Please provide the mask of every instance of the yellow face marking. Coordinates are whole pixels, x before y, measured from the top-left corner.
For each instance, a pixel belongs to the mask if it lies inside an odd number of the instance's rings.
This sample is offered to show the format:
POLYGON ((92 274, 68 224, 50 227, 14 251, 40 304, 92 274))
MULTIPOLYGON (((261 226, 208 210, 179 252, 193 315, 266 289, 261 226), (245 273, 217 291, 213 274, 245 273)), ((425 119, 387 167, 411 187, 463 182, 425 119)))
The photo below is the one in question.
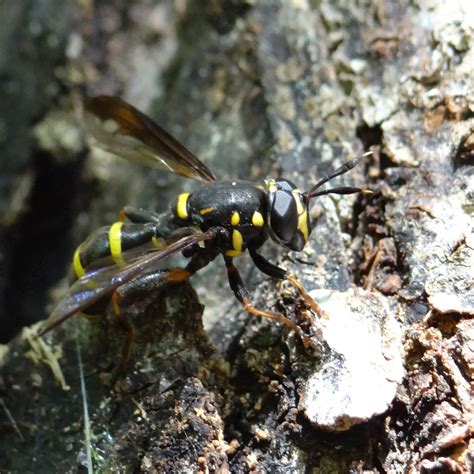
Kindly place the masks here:
POLYGON ((216 209, 213 207, 210 207, 202 209, 199 211, 201 215, 205 215, 209 213, 214 211, 216 209))
POLYGON ((305 242, 307 242, 309 235, 307 220, 307 212, 306 210, 299 216, 298 221, 298 228, 301 232, 305 240, 305 242))
POLYGON ((308 240, 309 234, 307 218, 307 209, 302 205, 301 194, 297 190, 293 190, 292 192, 294 199, 296 203, 298 215, 298 221, 297 228, 302 234, 306 242, 308 240))
POLYGON ((80 259, 80 247, 79 245, 75 251, 73 259, 73 266, 75 274, 78 279, 85 275, 85 271, 80 259))
POLYGON ((187 203, 190 193, 183 193, 179 195, 177 203, 176 211, 179 218, 184 220, 188 218, 187 203))
POLYGON ((234 211, 231 218, 231 225, 233 226, 237 226, 239 224, 240 220, 240 216, 238 212, 236 211, 234 211))
POLYGON ((243 244, 243 238, 242 234, 238 230, 234 229, 232 235, 232 244, 235 250, 239 252, 242 252, 243 244))
POLYGON ((252 216, 252 224, 257 227, 263 227, 264 223, 264 219, 262 214, 258 211, 255 211, 252 216))
POLYGON ((115 222, 111 227, 109 231, 109 244, 111 255, 116 264, 120 266, 124 266, 125 262, 122 255, 122 249, 121 230, 124 222, 115 222))

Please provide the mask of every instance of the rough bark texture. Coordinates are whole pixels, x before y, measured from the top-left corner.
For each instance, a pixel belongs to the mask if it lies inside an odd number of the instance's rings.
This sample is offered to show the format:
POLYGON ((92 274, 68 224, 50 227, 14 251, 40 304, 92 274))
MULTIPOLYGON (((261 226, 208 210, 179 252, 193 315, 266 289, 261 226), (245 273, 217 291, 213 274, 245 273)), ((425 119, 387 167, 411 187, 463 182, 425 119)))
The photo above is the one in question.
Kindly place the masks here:
POLYGON ((97 472, 472 472, 474 466, 472 371, 474 364, 474 220, 474 12, 470 2, 367 2, 249 1, 235 0, 175 2, 110 0, 97 3, 50 0, 0 5, 0 17, 9 19, 0 33, 0 78, 4 92, 0 107, 0 259, 0 310, 2 342, 7 343, 22 327, 45 317, 65 289, 64 274, 74 247, 93 229, 112 222, 125 203, 163 211, 181 190, 192 190, 193 183, 147 170, 87 149, 73 112, 81 93, 119 95, 148 113, 196 153, 221 178, 261 179, 269 175, 287 177, 304 190, 326 173, 366 149, 374 154, 338 183, 372 187, 373 196, 318 199, 311 212, 318 223, 304 252, 288 254, 269 244, 265 255, 296 273, 330 318, 318 321, 289 287, 260 276, 244 257, 238 263, 259 307, 283 311, 313 337, 309 348, 294 334, 266 321, 250 320, 233 300, 220 260, 204 270, 189 284, 165 289, 127 310, 139 332, 127 373, 113 392, 107 386, 108 375, 119 354, 123 334, 113 317, 91 322, 75 317, 40 341, 28 327, 2 348, 0 384, 0 472, 68 472, 87 469, 87 437, 97 472), (90 423, 86 437, 78 355, 83 363, 90 423))

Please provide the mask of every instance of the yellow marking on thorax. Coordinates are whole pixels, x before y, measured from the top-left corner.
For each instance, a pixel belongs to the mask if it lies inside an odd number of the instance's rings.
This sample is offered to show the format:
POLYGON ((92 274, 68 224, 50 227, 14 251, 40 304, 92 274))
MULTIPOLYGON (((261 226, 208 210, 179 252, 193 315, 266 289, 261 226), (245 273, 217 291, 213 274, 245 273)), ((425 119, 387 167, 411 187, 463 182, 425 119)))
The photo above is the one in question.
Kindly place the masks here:
POLYGON ((108 236, 109 238, 109 242, 110 252, 113 259, 115 263, 119 266, 124 266, 126 262, 123 258, 122 253, 122 245, 121 230, 124 222, 115 222, 110 228, 108 236))
POLYGON ((242 255, 243 253, 242 251, 230 250, 229 250, 225 252, 225 255, 231 257, 238 257, 242 255))
POLYGON ((216 209, 213 207, 210 207, 202 209, 199 211, 201 215, 205 215, 214 211, 216 209))
POLYGON ((80 247, 79 245, 75 251, 73 259, 73 266, 75 274, 78 279, 85 275, 85 270, 81 262, 80 257, 80 247))
POLYGON ((297 206, 298 220, 297 229, 300 230, 306 242, 308 240, 309 234, 307 218, 307 209, 303 205, 301 201, 301 195, 297 190, 293 190, 292 193, 297 206))
POLYGON ((233 226, 237 226, 239 224, 240 220, 240 216, 238 212, 239 211, 234 211, 231 217, 231 225, 233 226))
POLYGON ((257 227, 263 227, 264 223, 264 219, 262 214, 258 211, 255 211, 252 216, 252 224, 257 227))
POLYGON ((177 202, 176 211, 179 218, 184 220, 188 218, 187 203, 190 193, 183 193, 179 195, 177 202))
POLYGON ((232 233, 232 241, 233 249, 229 250, 225 252, 226 256, 235 257, 242 255, 243 251, 243 237, 241 233, 241 232, 236 229, 234 229, 232 233))
POLYGON ((309 233, 307 222, 307 212, 306 210, 299 216, 298 221, 298 228, 301 232, 306 242, 308 241, 309 233))
POLYGON ((243 243, 243 237, 240 231, 234 229, 232 235, 232 243, 235 251, 242 251, 243 243))

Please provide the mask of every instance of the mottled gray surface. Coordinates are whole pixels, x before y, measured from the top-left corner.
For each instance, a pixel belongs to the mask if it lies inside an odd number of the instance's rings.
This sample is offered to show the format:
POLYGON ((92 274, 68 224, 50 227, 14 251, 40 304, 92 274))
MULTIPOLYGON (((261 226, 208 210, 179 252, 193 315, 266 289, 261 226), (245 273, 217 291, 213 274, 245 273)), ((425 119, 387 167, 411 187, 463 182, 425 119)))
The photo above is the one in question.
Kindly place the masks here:
POLYGON ((9 226, 24 206, 24 201, 28 195, 27 176, 25 172, 30 165, 34 144, 31 126, 46 109, 58 94, 54 70, 63 60, 67 31, 70 25, 64 18, 68 8, 68 2, 60 1, 50 1, 40 5, 36 2, 27 0, 23 2, 1 3, 0 10, 3 26, 0 33, 0 63, 2 94, 0 109, 0 150, 2 166, 2 174, 0 178, 0 192, 2 196, 0 204, 0 213, 2 226, 9 226))

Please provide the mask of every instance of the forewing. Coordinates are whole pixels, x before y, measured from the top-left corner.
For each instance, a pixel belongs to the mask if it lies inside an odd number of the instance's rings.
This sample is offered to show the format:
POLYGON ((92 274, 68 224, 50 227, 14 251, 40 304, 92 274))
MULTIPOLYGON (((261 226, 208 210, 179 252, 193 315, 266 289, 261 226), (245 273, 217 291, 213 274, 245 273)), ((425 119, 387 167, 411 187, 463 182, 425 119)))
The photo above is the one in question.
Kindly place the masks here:
POLYGON ((165 259, 195 244, 211 239, 216 236, 220 229, 212 228, 203 233, 187 236, 171 244, 164 249, 150 253, 123 267, 113 265, 90 272, 79 279, 69 288, 68 292, 51 314, 46 323, 46 327, 39 332, 40 337, 69 318, 76 313, 86 309, 91 305, 106 296, 110 296, 116 289, 134 278, 144 271, 152 268, 165 259))
POLYGON ((184 146, 147 116, 129 104, 118 98, 106 96, 98 96, 84 100, 84 124, 88 132, 94 139, 96 145, 105 150, 132 161, 149 166, 157 166, 185 177, 208 182, 215 180, 215 178, 209 169, 193 154, 184 146))

